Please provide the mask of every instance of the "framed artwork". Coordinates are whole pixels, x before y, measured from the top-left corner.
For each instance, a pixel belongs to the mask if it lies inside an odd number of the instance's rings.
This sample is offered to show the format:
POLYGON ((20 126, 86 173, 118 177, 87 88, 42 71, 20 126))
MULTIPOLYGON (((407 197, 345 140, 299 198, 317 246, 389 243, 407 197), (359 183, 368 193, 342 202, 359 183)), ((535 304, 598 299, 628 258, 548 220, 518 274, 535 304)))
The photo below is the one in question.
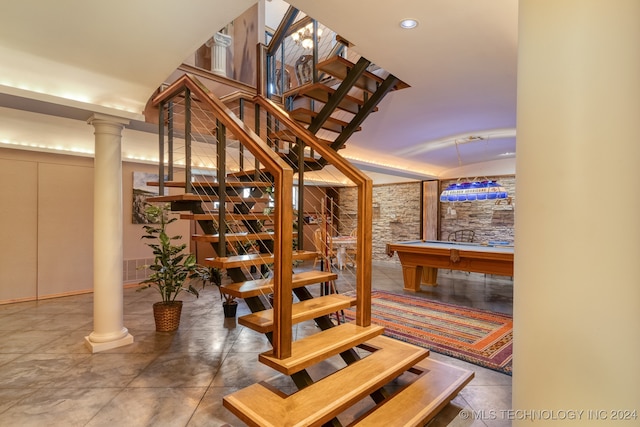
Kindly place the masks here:
MULTIPOLYGON (((145 208, 147 204, 147 198, 159 195, 157 186, 148 186, 147 182, 158 182, 159 178, 158 174, 133 171, 133 189, 132 212, 132 224, 148 224, 149 222, 146 217, 145 212, 145 208)), ((166 187, 164 193, 164 195, 168 194, 166 187)))

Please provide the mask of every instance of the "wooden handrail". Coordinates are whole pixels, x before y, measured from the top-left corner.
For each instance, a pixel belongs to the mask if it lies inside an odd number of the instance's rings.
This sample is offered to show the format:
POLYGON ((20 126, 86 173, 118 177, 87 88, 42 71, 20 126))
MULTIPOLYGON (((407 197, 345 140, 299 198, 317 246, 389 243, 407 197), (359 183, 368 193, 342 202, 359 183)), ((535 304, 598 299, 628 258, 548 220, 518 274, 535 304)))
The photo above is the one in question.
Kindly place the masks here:
POLYGON ((356 307, 356 323, 360 326, 369 326, 371 321, 371 268, 372 246, 372 193, 373 187, 372 180, 343 157, 319 141, 317 137, 289 116, 289 114, 272 101, 258 94, 253 101, 262 107, 280 121, 306 145, 310 147, 353 182, 358 187, 358 212, 357 229, 356 262, 358 266, 356 273, 357 302, 356 307))
POLYGON ((302 140, 304 144, 312 148, 348 178, 356 184, 371 182, 371 179, 360 170, 354 166, 346 159, 333 150, 328 147, 323 143, 319 141, 317 137, 310 132, 296 121, 290 117, 289 113, 284 110, 278 105, 272 101, 260 95, 253 97, 253 101, 258 104, 272 114, 290 130, 294 133, 296 137, 302 140))
POLYGON ((283 17, 278 27, 273 35, 271 40, 267 48, 267 55, 273 55, 281 45, 283 41, 291 32, 290 28, 294 23, 299 11, 295 8, 293 6, 289 6, 288 10, 283 17))
MULTIPOLYGON (((250 128, 243 122, 199 81, 195 77, 185 74, 152 99, 152 105, 156 106, 180 94, 187 88, 195 96, 204 103, 215 113, 216 117, 260 162, 273 175, 275 190, 274 195, 276 206, 292 206, 293 169, 282 159, 250 128)), ((274 355, 279 358, 285 358, 291 356, 292 330, 292 265, 293 261, 292 246, 286 236, 293 236, 293 209, 276 209, 273 224, 276 237, 274 244, 274 302, 273 306, 274 314, 274 329, 272 342, 274 355)))
POLYGON ((245 83, 228 77, 215 74, 210 71, 188 64, 183 63, 178 68, 179 71, 192 76, 196 78, 200 77, 210 81, 216 84, 219 84, 226 87, 234 88, 241 91, 251 93, 255 93, 256 89, 254 85, 245 83))

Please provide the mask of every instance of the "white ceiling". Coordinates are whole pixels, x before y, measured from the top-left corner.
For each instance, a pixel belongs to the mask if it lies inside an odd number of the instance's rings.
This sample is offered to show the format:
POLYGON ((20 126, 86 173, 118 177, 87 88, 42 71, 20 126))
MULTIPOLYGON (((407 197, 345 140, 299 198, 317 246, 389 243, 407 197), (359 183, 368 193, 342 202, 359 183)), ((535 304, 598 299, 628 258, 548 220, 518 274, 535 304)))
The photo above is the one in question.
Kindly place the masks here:
MULTIPOLYGON (((426 175, 444 177, 465 174, 515 173, 516 76, 517 56, 517 0, 405 0, 398 2, 375 0, 290 0, 291 4, 328 26, 355 45, 354 50, 409 84, 410 88, 389 94, 380 105, 380 109, 364 123, 363 130, 352 137, 344 153, 358 164, 365 165, 360 159, 374 160, 378 165, 369 168, 378 172, 413 171, 426 175), (400 29, 399 20, 410 17, 419 21, 419 26, 411 30, 400 29), (469 141, 470 135, 484 138, 469 141)), ((140 120, 143 106, 153 92, 172 71, 213 33, 253 4, 254 0, 191 0, 187 3, 164 0, 89 2, 82 0, 22 0, 18 2, 4 2, 0 22, 0 106, 10 106, 17 99, 37 100, 41 105, 57 105, 77 110, 105 112, 140 120)), ((2 114, 0 129, 7 129, 10 123, 2 114)), ((268 9, 277 6, 277 0, 266 3, 268 9)), ((7 140, 6 135, 0 135, 0 143, 7 140)))

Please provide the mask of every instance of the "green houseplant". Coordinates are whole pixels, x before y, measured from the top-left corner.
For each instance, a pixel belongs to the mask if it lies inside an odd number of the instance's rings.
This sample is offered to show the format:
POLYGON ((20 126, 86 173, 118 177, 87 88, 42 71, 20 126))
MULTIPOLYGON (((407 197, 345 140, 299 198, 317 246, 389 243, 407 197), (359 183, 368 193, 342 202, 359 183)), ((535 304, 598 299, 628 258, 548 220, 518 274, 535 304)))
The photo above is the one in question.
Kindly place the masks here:
MULTIPOLYGON (((169 210, 167 206, 148 205, 145 209, 145 213, 151 225, 144 225, 145 234, 140 238, 151 240, 147 245, 153 249, 154 263, 144 267, 151 270, 149 277, 141 282, 142 288, 155 287, 161 296, 162 301, 153 305, 154 315, 157 331, 173 331, 178 329, 182 307, 182 301, 176 299, 183 291, 199 297, 199 292, 192 284, 192 279, 201 278, 206 268, 197 264, 195 256, 184 252, 186 244, 174 244, 174 241, 181 239, 179 235, 169 236, 166 229, 168 225, 176 221, 176 217, 169 218, 169 210)), ((207 284, 204 280, 203 286, 207 284)))
POLYGON ((207 267, 200 274, 201 280, 206 281, 218 287, 222 301, 223 299, 223 309, 224 317, 228 318, 235 317, 236 315, 238 303, 234 296, 223 292, 222 287, 222 272, 218 269, 214 267, 207 267))

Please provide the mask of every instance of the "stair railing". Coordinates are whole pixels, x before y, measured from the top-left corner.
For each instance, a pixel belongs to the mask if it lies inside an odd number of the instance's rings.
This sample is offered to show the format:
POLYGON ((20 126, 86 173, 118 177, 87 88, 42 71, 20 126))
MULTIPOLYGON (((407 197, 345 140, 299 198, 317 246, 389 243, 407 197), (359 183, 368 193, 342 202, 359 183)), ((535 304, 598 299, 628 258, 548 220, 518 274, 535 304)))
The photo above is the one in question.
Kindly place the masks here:
MULTIPOLYGON (((293 178, 293 170, 248 126, 244 123, 201 83, 192 76, 184 75, 152 99, 152 105, 159 106, 185 94, 189 95, 187 107, 193 98, 198 100, 206 110, 210 111, 218 124, 217 131, 227 130, 236 137, 239 141, 272 176, 274 189, 273 196, 275 205, 280 208, 275 210, 273 224, 275 234, 273 252, 274 259, 273 272, 274 301, 273 305, 274 315, 273 319, 274 325, 272 340, 274 354, 279 358, 290 357, 292 338, 292 247, 289 236, 293 236, 293 219, 292 210, 285 207, 292 206, 293 178)), ((188 153, 191 148, 188 139, 185 137, 185 149, 188 153)), ((162 184, 164 163, 161 163, 160 179, 162 184)), ((186 179, 186 189, 190 189, 191 185, 190 179, 186 179)), ((226 188, 219 188, 219 195, 224 192, 226 188)), ((188 125, 184 134, 189 134, 188 125)), ((186 116, 190 115, 190 111, 185 111, 186 116)), ((222 205, 220 211, 224 210, 222 205)))
MULTIPOLYGON (((254 94, 236 92, 221 98, 238 117, 246 117, 246 122, 255 129, 259 129, 259 135, 271 148, 285 159, 294 170, 294 183, 299 191, 293 193, 297 201, 297 240, 294 244, 294 248, 300 250, 313 250, 318 248, 313 233, 319 227, 325 231, 325 250, 320 252, 333 256, 325 256, 320 264, 322 271, 333 271, 339 267, 340 277, 337 286, 328 286, 340 293, 355 291, 357 265, 352 257, 354 250, 351 239, 338 243, 332 242, 332 237, 340 236, 344 238, 357 228, 357 212, 350 202, 341 206, 336 196, 337 188, 354 186, 354 183, 334 168, 324 168, 320 171, 305 172, 308 162, 315 158, 317 165, 320 159, 317 154, 307 146, 301 154, 296 151, 295 157, 290 157, 292 152, 302 146, 294 147, 295 138, 287 140, 274 136, 282 131, 290 133, 285 124, 280 122, 263 108, 254 104, 254 94), (256 112, 255 117, 250 114, 256 112), (336 252, 340 257, 336 257, 336 252)), ((313 263, 315 268, 319 260, 313 263)), ((358 198, 354 194, 353 201, 358 198)))
POLYGON ((371 268, 372 246, 372 191, 373 187, 372 180, 332 149, 318 140, 318 138, 290 117, 287 112, 270 100, 261 95, 257 95, 253 101, 277 120, 300 140, 304 145, 309 147, 356 185, 357 190, 356 252, 355 256, 356 270, 356 291, 357 295, 356 310, 356 323, 361 326, 369 326, 371 319, 371 268))

